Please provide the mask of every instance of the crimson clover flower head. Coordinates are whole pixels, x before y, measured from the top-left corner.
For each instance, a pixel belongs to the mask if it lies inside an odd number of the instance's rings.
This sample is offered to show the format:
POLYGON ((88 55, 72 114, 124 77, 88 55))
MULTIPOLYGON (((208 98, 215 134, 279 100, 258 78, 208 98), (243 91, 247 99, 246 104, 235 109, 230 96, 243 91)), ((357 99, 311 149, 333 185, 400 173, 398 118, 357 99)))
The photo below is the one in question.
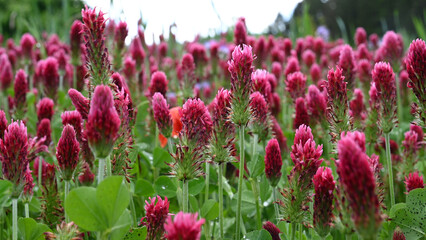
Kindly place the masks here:
POLYGON ((415 39, 410 45, 407 55, 405 63, 406 67, 410 80, 407 86, 412 89, 424 111, 425 111, 426 107, 426 93, 423 91, 426 87, 426 70, 424 66, 426 65, 426 44, 424 40, 420 39, 415 39))
MULTIPOLYGON (((371 61, 372 57, 372 55, 369 51, 367 45, 364 43, 358 46, 355 55, 356 53, 356 58, 358 61, 362 60, 366 60, 371 61)), ((358 66, 357 67, 358 69, 358 66)))
POLYGON ((394 232, 392 239, 395 240, 406 240, 406 238, 404 234, 400 229, 396 229, 394 232))
POLYGON ((341 138, 345 137, 346 136, 350 138, 352 140, 358 145, 362 152, 366 152, 366 140, 365 135, 363 132, 357 131, 350 131, 348 132, 342 132, 341 134, 341 138))
POLYGON ((358 61, 357 66, 357 75, 361 82, 366 83, 364 82, 369 82, 371 79, 371 64, 369 60, 365 59, 362 59, 358 61))
POLYGON ((112 150, 114 143, 117 138, 121 122, 118 114, 114 106, 114 102, 112 93, 109 87, 104 85, 100 85, 95 88, 86 125, 86 136, 94 155, 98 158, 106 158, 112 150))
POLYGON ((169 107, 166 100, 162 94, 158 92, 157 92, 153 95, 152 102, 152 107, 154 114, 154 118, 161 133, 162 134, 167 138, 171 136, 172 129, 173 125, 171 117, 169 110, 169 107))
POLYGON ((281 239, 279 235, 281 232, 278 227, 275 226, 272 222, 268 221, 263 224, 262 228, 268 231, 270 234, 272 238, 272 240, 281 240, 281 239))
POLYGON ((189 141, 198 146, 207 144, 209 140, 211 135, 213 122, 209 113, 203 101, 199 99, 188 99, 185 103, 182 108, 182 114, 181 121, 183 125, 182 133, 189 141))
POLYGON ((332 225, 333 217, 333 206, 335 183, 332 173, 332 169, 324 167, 319 167, 313 179, 314 187, 315 189, 313 222, 315 230, 320 236, 325 237, 329 232, 332 225))
POLYGON ((8 124, 8 120, 7 120, 5 112, 2 110, 0 110, 0 139, 3 139, 4 133, 4 132, 7 128, 8 124))
POLYGON ((266 70, 262 70, 258 69, 251 74, 251 77, 253 85, 253 91, 257 91, 259 92, 264 96, 266 101, 269 101, 272 91, 271 85, 268 79, 268 74, 269 74, 266 70))
POLYGON ((393 66, 397 67, 396 66, 400 61, 403 56, 404 49, 403 44, 403 40, 401 35, 396 33, 393 31, 387 31, 383 37, 382 42, 380 47, 376 52, 376 56, 375 60, 376 62, 383 61, 391 62, 393 66))
POLYGON ((45 97, 38 102, 37 107, 37 111, 38 121, 40 121, 45 118, 52 120, 52 117, 54 113, 54 103, 52 99, 45 97))
POLYGON ((80 20, 76 20, 72 23, 70 31, 70 41, 71 53, 73 61, 79 61, 80 53, 80 47, 82 40, 82 33, 83 25, 80 20))
POLYGON ((318 165, 312 175, 315 173, 320 163, 321 165, 322 160, 318 160, 322 154, 323 150, 321 145, 316 146, 316 144, 313 138, 312 131, 310 127, 303 124, 302 123, 296 131, 294 142, 291 153, 291 158, 293 162, 296 166, 300 165, 304 167, 311 165, 311 164, 318 165))
POLYGON ((80 148, 78 140, 77 142, 76 134, 74 129, 71 125, 67 124, 64 128, 61 136, 58 142, 57 148, 56 155, 58 162, 59 167, 62 173, 62 176, 64 180, 68 181, 72 179, 73 175, 79 161, 79 156, 80 148))
POLYGON ((13 71, 12 66, 6 53, 3 53, 0 57, 0 79, 1 89, 4 90, 8 88, 12 82, 13 80, 13 71))
POLYGON ((303 125, 309 125, 309 116, 308 111, 306 105, 305 99, 301 97, 300 97, 296 99, 295 108, 295 116, 293 124, 293 128, 296 129, 300 126, 303 125))
POLYGON ((33 195, 33 189, 35 185, 33 181, 32 172, 29 167, 29 165, 27 165, 27 169, 26 169, 24 178, 25 180, 24 186, 22 194, 22 200, 27 203, 30 202, 33 195))
POLYGON ((404 147, 404 153, 407 155, 413 154, 415 155, 417 151, 420 147, 421 146, 421 142, 422 141, 418 142, 418 133, 412 130, 408 130, 410 131, 405 132, 405 137, 403 141, 402 140, 402 144, 404 147))
POLYGON ((417 125, 411 124, 410 126, 410 130, 416 132, 417 134, 417 142, 420 143, 422 142, 424 137, 424 133, 422 127, 417 125))
POLYGON ((76 135, 77 140, 79 141, 83 140, 81 138, 82 132, 83 120, 81 115, 78 111, 74 110, 75 111, 66 111, 61 114, 61 117, 63 126, 70 125, 74 128, 76 135))
POLYGON ((366 107, 365 107, 363 99, 364 99, 363 93, 361 89, 356 88, 354 91, 354 99, 349 102, 349 113, 352 118, 358 121, 365 120, 367 116, 366 111, 366 107))
POLYGON ((311 67, 315 62, 316 60, 316 56, 315 52, 314 52, 310 49, 306 49, 302 54, 302 59, 304 63, 307 67, 311 67))
POLYGON ((150 95, 151 99, 155 93, 158 92, 165 96, 168 89, 168 82, 167 77, 165 73, 160 71, 156 71, 158 72, 153 73, 151 77, 151 80, 149 88, 150 95))
POLYGON ((364 28, 360 27, 359 26, 356 30, 355 35, 355 40, 356 46, 359 46, 360 44, 367 43, 367 34, 364 28))
POLYGON ((44 138, 43 144, 47 146, 49 146, 51 142, 51 131, 52 133, 51 126, 51 121, 47 118, 43 118, 39 123, 39 124, 37 128, 37 137, 38 139, 42 139, 44 138))
POLYGON ((345 79, 349 85, 350 89, 354 87, 354 82, 356 67, 355 59, 353 50, 352 49, 349 45, 345 45, 341 47, 339 59, 338 64, 342 69, 345 79))
POLYGON ((315 63, 311 65, 310 70, 310 75, 312 79, 312 81, 316 84, 321 78, 321 73, 322 75, 321 68, 317 63, 315 63))
POLYGON ((93 183, 95 176, 91 171, 88 163, 84 163, 82 169, 83 167, 83 171, 82 173, 78 178, 79 181, 81 185, 85 186, 89 186, 93 183))
POLYGON ((15 77, 14 91, 15 95, 14 98, 14 104, 15 102, 17 108, 19 109, 23 109, 25 107, 26 103, 26 96, 28 89, 27 75, 23 69, 19 69, 15 77))
POLYGON ((33 48, 36 43, 36 41, 34 37, 30 34, 28 33, 26 33, 22 35, 20 42, 21 47, 23 55, 24 55, 27 60, 31 60, 33 55, 33 48))
POLYGON ((322 121, 325 119, 325 115, 327 106, 327 102, 326 95, 319 90, 317 86, 313 85, 310 85, 308 89, 308 94, 306 98, 308 109, 310 116, 311 119, 316 121, 320 123, 322 121))
POLYGON ((364 237, 371 236, 378 231, 382 219, 380 213, 380 206, 378 197, 376 193, 376 183, 373 171, 368 160, 368 156, 364 153, 365 149, 361 148, 360 144, 356 138, 356 134, 347 134, 346 136, 342 136, 337 145, 339 162, 337 164, 337 169, 339 176, 346 198, 348 201, 352 219, 359 234, 364 237))
POLYGON ((68 92, 69 98, 70 96, 71 101, 76 109, 81 115, 82 118, 87 120, 89 112, 90 106, 90 100, 82 95, 79 91, 76 90, 71 88, 68 92))
POLYGON ((425 184, 424 186, 423 177, 417 172, 413 172, 415 173, 410 173, 409 175, 405 177, 405 181, 404 182, 406 185, 407 194, 411 191, 418 188, 424 188, 425 184))
POLYGON ((265 171, 266 177, 272 187, 276 187, 282 175, 281 170, 283 162, 281 157, 281 153, 279 144, 277 140, 278 139, 271 139, 268 143, 265 149, 265 156, 264 160, 265 164, 265 171))
POLYGON ((284 75, 287 80, 288 75, 292 73, 300 71, 300 67, 299 62, 297 58, 292 56, 288 58, 287 64, 284 70, 284 75))
POLYGON ((196 66, 203 66, 208 60, 207 54, 204 45, 196 42, 189 45, 189 53, 193 56, 194 62, 196 66))
POLYGON ((128 30, 127 23, 122 21, 120 21, 115 29, 114 40, 116 44, 118 49, 122 49, 124 47, 125 41, 126 38, 128 34, 128 30))
POLYGON ((250 95, 250 100, 251 122, 251 130, 253 134, 258 134, 259 138, 259 140, 262 140, 267 139, 269 132, 270 125, 269 118, 268 106, 266 101, 264 97, 261 93, 256 91, 250 95))
POLYGON ((25 125, 22 121, 15 121, 8 125, 8 126, 4 133, 3 139, 0 139, 0 159, 2 163, 2 168, 3 178, 10 181, 14 184, 17 189, 14 192, 15 195, 19 196, 21 188, 22 188, 24 181, 25 172, 29 163, 29 159, 27 157, 29 148, 28 143, 27 129, 25 125))
POLYGON ((44 85, 44 91, 47 97, 48 97, 52 99, 56 99, 56 96, 59 85, 59 65, 58 60, 54 57, 47 57, 49 58, 45 59, 41 65, 42 69, 41 68, 41 73, 42 77, 41 77, 43 85, 44 85))
POLYGON ((379 124, 384 133, 388 133, 392 130, 395 125, 397 120, 396 117, 396 88, 395 75, 389 63, 381 62, 375 63, 372 73, 372 78, 375 84, 377 90, 377 94, 379 102, 380 103, 376 106, 380 109, 377 109, 379 113, 379 124))
POLYGON ((169 212, 169 202, 166 196, 164 200, 159 196, 152 198, 151 197, 145 201, 145 208, 146 216, 142 218, 140 223, 146 226, 148 232, 147 239, 162 239, 164 236, 164 225, 167 219, 169 212))
POLYGON ((129 48, 132 58, 132 59, 136 61, 136 68, 139 69, 142 67, 146 55, 144 50, 140 39, 139 38, 135 38, 131 43, 129 48))
POLYGON ((278 62, 273 62, 272 65, 272 69, 271 71, 275 76, 277 80, 281 78, 283 70, 282 68, 282 64, 278 62))
POLYGON ((247 31, 245 22, 245 18, 241 17, 242 18, 239 18, 235 26, 234 33, 234 41, 235 45, 239 46, 240 45, 247 44, 247 31))
POLYGON ((278 122, 275 117, 272 116, 271 119, 272 123, 272 127, 273 137, 278 141, 280 148, 281 152, 288 151, 287 144, 287 140, 283 133, 283 132, 278 122))
POLYGON ((306 84, 307 77, 302 73, 298 71, 287 75, 285 82, 286 86, 286 90, 289 92, 291 97, 292 97, 293 101, 296 101, 297 98, 302 97, 302 98, 305 96, 306 84))
POLYGON ((166 232, 166 239, 171 240, 199 240, 201 236, 201 226, 205 223, 205 219, 196 220, 198 217, 198 213, 193 214, 189 213, 180 212, 175 215, 173 221, 171 216, 169 216, 164 225, 164 228, 166 232))

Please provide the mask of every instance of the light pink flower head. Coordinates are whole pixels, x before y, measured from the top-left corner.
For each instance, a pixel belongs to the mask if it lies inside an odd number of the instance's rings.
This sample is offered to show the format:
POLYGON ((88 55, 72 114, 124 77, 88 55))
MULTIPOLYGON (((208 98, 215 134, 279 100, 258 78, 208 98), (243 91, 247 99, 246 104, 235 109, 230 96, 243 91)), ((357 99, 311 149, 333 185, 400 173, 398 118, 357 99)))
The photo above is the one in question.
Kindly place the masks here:
POLYGON ((204 224, 205 220, 203 219, 197 221, 198 213, 194 214, 180 212, 175 215, 173 221, 171 216, 169 216, 163 228, 166 230, 166 238, 169 240, 199 240, 201 236, 201 226, 204 224))

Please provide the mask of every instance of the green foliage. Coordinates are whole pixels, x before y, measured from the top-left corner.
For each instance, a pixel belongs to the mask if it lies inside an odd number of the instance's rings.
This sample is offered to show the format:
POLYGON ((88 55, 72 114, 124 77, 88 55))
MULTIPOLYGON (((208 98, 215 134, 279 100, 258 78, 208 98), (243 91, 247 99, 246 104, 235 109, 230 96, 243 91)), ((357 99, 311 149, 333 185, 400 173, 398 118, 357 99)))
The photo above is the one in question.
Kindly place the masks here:
POLYGON ((8 201, 11 195, 12 191, 13 185, 10 181, 4 180, 0 180, 0 209, 2 209, 8 201))
POLYGON ((272 238, 270 234, 266 230, 262 229, 263 230, 258 230, 247 233, 245 239, 250 240, 272 240, 272 238))
POLYGON ((20 218, 18 221, 19 236, 21 240, 41 240, 45 239, 43 232, 47 232, 52 232, 51 231, 47 225, 41 223, 37 223, 34 219, 30 218, 20 218))
POLYGON ((130 194, 122 176, 111 176, 102 181, 97 188, 89 187, 81 187, 72 190, 65 201, 65 210, 70 219, 83 229, 90 231, 97 231, 103 236, 110 236, 111 239, 121 239, 126 233, 128 231, 132 221, 127 207, 130 201, 130 194))
POLYGON ((216 219, 219 215, 219 207, 218 202, 212 199, 208 199, 203 205, 200 210, 201 214, 201 217, 206 219, 207 220, 212 220, 216 219))
POLYGON ((145 226, 137 228, 133 228, 125 235, 124 240, 135 240, 146 239, 147 234, 147 230, 145 226))

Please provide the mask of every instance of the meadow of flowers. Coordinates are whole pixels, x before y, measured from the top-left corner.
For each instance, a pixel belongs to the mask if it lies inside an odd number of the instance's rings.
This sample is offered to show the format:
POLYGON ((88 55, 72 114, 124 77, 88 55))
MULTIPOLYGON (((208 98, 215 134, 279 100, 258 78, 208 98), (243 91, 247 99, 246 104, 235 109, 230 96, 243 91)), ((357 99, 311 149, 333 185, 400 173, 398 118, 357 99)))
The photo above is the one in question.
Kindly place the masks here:
POLYGON ((82 12, 82 19, 74 21, 70 30, 68 43, 62 42, 57 35, 43 35, 40 40, 26 33, 17 44, 10 38, 0 48, 0 155, 2 171, 0 185, 0 239, 158 239, 181 240, 208 239, 426 239, 426 192, 423 177, 426 173, 425 145, 426 109, 426 45, 423 39, 415 39, 406 47, 400 34, 389 31, 381 37, 374 33, 368 35, 362 27, 356 30, 354 47, 341 40, 329 42, 320 37, 308 36, 292 41, 288 38, 249 35, 243 17, 235 24, 233 41, 227 41, 225 34, 220 40, 201 43, 199 39, 181 44, 170 38, 159 37, 161 42, 147 45, 142 27, 128 47, 125 43, 128 31, 126 22, 106 21, 103 13, 86 7, 82 12))

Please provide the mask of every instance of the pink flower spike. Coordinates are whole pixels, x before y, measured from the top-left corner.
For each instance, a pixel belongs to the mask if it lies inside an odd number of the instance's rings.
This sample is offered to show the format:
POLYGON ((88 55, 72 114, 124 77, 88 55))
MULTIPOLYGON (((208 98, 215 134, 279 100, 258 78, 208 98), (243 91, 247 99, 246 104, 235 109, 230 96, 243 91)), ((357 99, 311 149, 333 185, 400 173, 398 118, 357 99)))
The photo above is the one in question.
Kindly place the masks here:
POLYGON ((266 177, 272 187, 276 187, 282 175, 281 170, 283 162, 281 156, 280 146, 279 145, 277 140, 275 139, 271 139, 268 143, 265 149, 265 160, 264 158, 265 166, 265 171, 266 177))
POLYGON ((367 42, 367 34, 364 28, 360 27, 359 26, 356 30, 355 35, 355 40, 356 46, 360 46, 359 45, 367 42))
POLYGON ((268 221, 263 224, 262 228, 268 231, 270 234, 272 238, 272 240, 281 240, 281 239, 279 235, 281 232, 278 227, 275 226, 272 222, 268 221))
POLYGON ((168 87, 168 82, 167 77, 165 73, 160 71, 156 71, 158 72, 153 73, 151 77, 151 80, 149 88, 150 97, 152 98, 156 92, 158 92, 162 94, 165 98, 168 87))
POLYGON ((15 94, 14 99, 14 104, 15 102, 17 108, 22 110, 26 105, 26 95, 28 91, 28 87, 27 76, 24 70, 20 69, 16 74, 15 78, 14 91, 15 94))
POLYGON ((333 215, 333 202, 334 198, 335 182, 332 173, 332 169, 324 167, 319 167, 313 179, 315 191, 314 205, 313 222, 315 230, 320 236, 325 237, 328 233, 332 224, 334 216, 333 215))
POLYGON ((54 104, 54 103, 52 99, 46 97, 42 99, 41 99, 37 105, 37 114, 39 123, 42 119, 46 118, 50 120, 52 120, 52 117, 54 113, 54 108, 53 110, 54 104))
POLYGON ((82 118, 87 120, 89 112, 90 106, 89 107, 90 100, 85 97, 78 91, 74 89, 70 89, 68 92, 69 98, 70 96, 71 101, 76 109, 81 115, 82 118))
POLYGON ((64 180, 68 181, 72 179, 75 170, 79 161, 79 157, 80 147, 76 137, 75 129, 70 125, 67 124, 64 128, 61 136, 58 142, 56 155, 58 162, 59 167, 62 173, 62 176, 64 180))
POLYGON ((406 185, 407 194, 411 191, 415 189, 422 188, 424 188, 425 184, 424 186, 423 177, 417 172, 413 172, 415 173, 411 173, 406 177, 404 182, 406 185))
POLYGON ((171 136, 172 129, 173 125, 171 117, 169 110, 169 107, 166 101, 166 100, 162 94, 158 92, 157 92, 153 95, 152 102, 152 107, 154 114, 154 118, 161 133, 162 134, 167 138, 171 136))
POLYGON ((43 144, 47 146, 49 146, 51 142, 51 131, 52 133, 51 126, 51 121, 47 118, 43 118, 39 123, 37 129, 37 137, 38 139, 42 139, 44 138, 43 144))
POLYGON ((293 128, 296 129, 300 126, 303 125, 309 125, 309 117, 308 112, 304 98, 299 97, 299 98, 296 99, 295 108, 295 116, 293 124, 293 128))
POLYGON ((171 216, 169 216, 163 228, 166 230, 166 239, 171 240, 199 240, 201 236, 201 226, 204 224, 205 220, 203 219, 197 221, 198 213, 194 214, 180 212, 175 215, 173 221, 171 216))
POLYGON ((294 102, 297 98, 302 97, 302 99, 305 95, 306 86, 306 82, 307 78, 306 77, 303 73, 299 72, 295 72, 288 75, 285 81, 286 86, 286 90, 288 91, 294 102))
POLYGON ((166 196, 164 200, 159 196, 153 198, 149 197, 149 201, 147 200, 144 202, 146 203, 145 208, 146 216, 141 219, 140 223, 146 226, 148 232, 147 239, 162 239, 165 233, 164 226, 168 216, 169 212, 169 202, 166 196))
POLYGON ((3 139, 5 130, 6 130, 8 125, 8 121, 6 117, 5 112, 2 110, 0 110, 0 139, 3 139))
POLYGON ((247 33, 245 21, 245 18, 241 17, 243 18, 239 18, 235 26, 234 35, 234 42, 237 46, 245 44, 247 44, 247 33))

